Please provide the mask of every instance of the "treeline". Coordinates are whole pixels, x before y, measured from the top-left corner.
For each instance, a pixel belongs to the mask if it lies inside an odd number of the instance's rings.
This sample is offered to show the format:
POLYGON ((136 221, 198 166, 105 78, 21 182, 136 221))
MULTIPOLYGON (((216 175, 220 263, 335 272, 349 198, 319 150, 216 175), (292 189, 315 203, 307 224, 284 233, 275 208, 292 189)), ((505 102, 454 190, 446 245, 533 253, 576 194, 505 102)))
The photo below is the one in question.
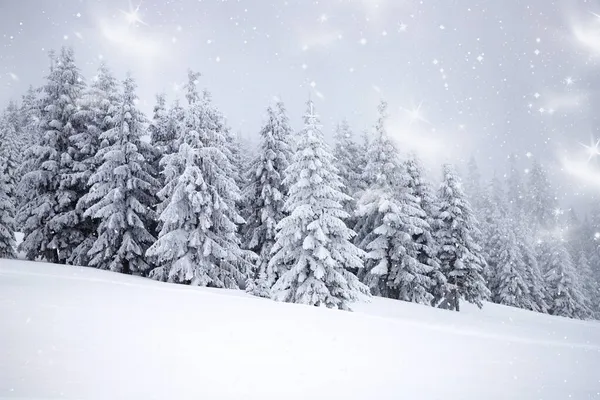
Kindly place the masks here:
POLYGON ((485 301, 574 318, 598 317, 600 310, 600 260, 597 242, 598 221, 570 216, 567 230, 543 168, 534 162, 526 182, 512 163, 506 183, 496 179, 483 188, 474 162, 470 163, 465 188, 452 165, 444 165, 441 185, 437 191, 430 185, 416 156, 402 157, 386 130, 387 106, 382 101, 373 131, 360 144, 345 121, 337 126, 333 149, 326 144, 313 102, 307 102, 303 129, 293 132, 283 103, 279 101, 267 108, 259 147, 251 157, 238 136, 232 134, 208 92, 198 90, 199 74, 189 71, 184 103, 167 104, 164 94, 158 95, 151 120, 137 108, 136 85, 131 75, 119 83, 104 64, 88 86, 77 68, 72 50, 65 48, 57 55, 51 55, 51 68, 43 88, 30 89, 19 104, 10 103, 0 119, 0 258, 16 257, 16 250, 30 260, 92 267, 176 283, 223 288, 242 288, 255 295, 288 302, 345 309, 361 298, 376 295, 459 311, 461 299, 481 306, 485 301), (16 230, 24 234, 24 241, 15 249, 16 230))

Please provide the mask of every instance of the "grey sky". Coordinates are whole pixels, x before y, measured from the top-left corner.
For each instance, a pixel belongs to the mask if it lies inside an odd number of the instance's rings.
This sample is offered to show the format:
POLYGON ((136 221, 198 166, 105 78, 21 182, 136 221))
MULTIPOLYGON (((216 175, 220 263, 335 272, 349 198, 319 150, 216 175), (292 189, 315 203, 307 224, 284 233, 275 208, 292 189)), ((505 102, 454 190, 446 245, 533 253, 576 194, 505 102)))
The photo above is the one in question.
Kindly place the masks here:
POLYGON ((598 58, 600 54, 600 16, 600 1, 554 0, 355 0, 289 1, 209 0, 134 1, 122 0, 91 1, 0 0, 0 104, 19 97, 30 84, 41 85, 48 65, 47 50, 65 45, 74 46, 78 64, 87 78, 91 78, 102 57, 121 79, 129 69, 137 79, 143 108, 150 112, 156 92, 165 91, 171 100, 179 95, 188 67, 202 72, 201 85, 209 88, 232 128, 251 138, 259 130, 265 107, 278 95, 285 101, 294 127, 299 129, 305 101, 310 94, 315 101, 326 132, 330 132, 339 119, 346 117, 356 132, 373 125, 380 97, 389 101, 391 117, 389 128, 403 150, 416 150, 437 175, 442 161, 458 161, 474 154, 486 175, 505 172, 507 154, 515 151, 521 158, 520 168, 528 168, 527 154, 539 158, 552 170, 553 181, 561 183, 560 195, 572 201, 574 192, 589 195, 600 190, 600 176, 593 162, 588 165, 585 147, 598 133, 598 58), (131 22, 131 11, 138 7, 139 22, 131 22))

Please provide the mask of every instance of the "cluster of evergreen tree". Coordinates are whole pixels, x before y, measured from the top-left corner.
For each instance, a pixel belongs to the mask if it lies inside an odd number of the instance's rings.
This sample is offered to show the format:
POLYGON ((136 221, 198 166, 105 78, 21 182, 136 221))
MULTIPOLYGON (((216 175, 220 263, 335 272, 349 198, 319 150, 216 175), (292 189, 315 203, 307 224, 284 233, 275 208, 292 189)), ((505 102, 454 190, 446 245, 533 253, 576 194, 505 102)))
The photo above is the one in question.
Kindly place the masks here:
POLYGON ((27 91, 19 106, 11 102, 0 118, 0 258, 16 258, 15 235, 18 226, 25 238, 17 250, 27 259, 91 267, 149 277, 160 281, 223 288, 243 288, 255 295, 281 301, 344 309, 359 299, 375 295, 459 311, 461 300, 481 306, 486 301, 574 318, 597 317, 600 310, 600 259, 594 231, 596 220, 570 218, 568 239, 560 234, 555 201, 542 166, 534 163, 526 185, 513 163, 505 185, 496 178, 484 189, 474 161, 469 164, 465 190, 453 166, 444 164, 441 183, 436 193, 415 154, 403 158, 386 131, 387 105, 382 101, 374 130, 359 144, 345 120, 337 126, 332 148, 326 143, 313 102, 307 103, 302 130, 292 131, 284 104, 280 100, 268 107, 259 145, 251 158, 241 148, 241 139, 232 134, 208 92, 198 91, 199 73, 189 72, 184 105, 176 101, 168 107, 164 94, 158 94, 151 121, 137 108, 136 86, 132 76, 120 83, 103 64, 89 86, 76 67, 72 50, 65 48, 57 55, 51 54, 51 67, 44 87, 27 91))
POLYGON ((595 233, 600 225, 595 225, 587 216, 583 221, 579 220, 573 210, 564 217, 544 168, 535 159, 527 173, 527 180, 516 166, 516 155, 509 158, 508 170, 503 182, 495 176, 484 188, 474 158, 468 164, 466 190, 473 205, 481 227, 480 237, 487 266, 486 278, 493 302, 534 311, 575 318, 600 318, 600 265, 598 240, 600 235, 595 233))

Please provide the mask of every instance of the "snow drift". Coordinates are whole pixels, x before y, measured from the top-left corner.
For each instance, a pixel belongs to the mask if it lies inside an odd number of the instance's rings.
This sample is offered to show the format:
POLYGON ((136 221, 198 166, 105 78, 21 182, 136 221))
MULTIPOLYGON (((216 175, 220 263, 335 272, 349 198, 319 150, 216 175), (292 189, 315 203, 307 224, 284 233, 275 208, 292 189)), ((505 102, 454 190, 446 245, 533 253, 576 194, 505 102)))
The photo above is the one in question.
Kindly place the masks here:
POLYGON ((249 296, 242 292, 172 285, 98 270, 19 261, 0 260, 0 398, 133 399, 440 399, 588 399, 600 397, 600 324, 549 316, 485 303, 483 311, 466 305, 460 314, 377 297, 369 304, 355 304, 354 313, 274 302, 249 296))

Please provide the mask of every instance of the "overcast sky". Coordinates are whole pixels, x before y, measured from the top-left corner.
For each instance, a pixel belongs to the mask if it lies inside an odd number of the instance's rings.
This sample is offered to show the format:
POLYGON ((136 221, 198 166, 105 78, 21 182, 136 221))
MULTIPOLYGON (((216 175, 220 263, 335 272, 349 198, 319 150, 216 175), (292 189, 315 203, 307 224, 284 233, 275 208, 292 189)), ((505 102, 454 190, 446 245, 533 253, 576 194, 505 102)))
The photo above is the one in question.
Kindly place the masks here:
POLYGON ((164 91, 171 100, 182 95, 180 90, 189 67, 202 73, 200 84, 209 89, 234 130, 255 138, 267 107, 276 95, 285 101, 294 128, 299 129, 305 102, 310 94, 322 119, 327 135, 341 118, 347 118, 357 134, 375 123, 377 102, 383 98, 389 102, 391 118, 388 128, 403 150, 416 150, 435 174, 443 161, 457 162, 475 156, 486 176, 505 173, 507 155, 514 151, 521 159, 519 166, 525 171, 532 157, 539 158, 550 171, 567 204, 600 191, 600 176, 594 159, 588 163, 588 146, 599 134, 600 1, 504 0, 287 0, 148 0, 140 1, 117 0, 89 1, 0 0, 0 104, 19 98, 29 84, 41 85, 48 68, 47 50, 67 45, 74 47, 78 64, 89 81, 101 60, 105 60, 120 79, 130 69, 137 80, 142 108, 150 113, 156 92, 164 91))

